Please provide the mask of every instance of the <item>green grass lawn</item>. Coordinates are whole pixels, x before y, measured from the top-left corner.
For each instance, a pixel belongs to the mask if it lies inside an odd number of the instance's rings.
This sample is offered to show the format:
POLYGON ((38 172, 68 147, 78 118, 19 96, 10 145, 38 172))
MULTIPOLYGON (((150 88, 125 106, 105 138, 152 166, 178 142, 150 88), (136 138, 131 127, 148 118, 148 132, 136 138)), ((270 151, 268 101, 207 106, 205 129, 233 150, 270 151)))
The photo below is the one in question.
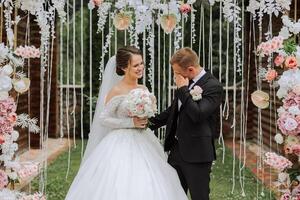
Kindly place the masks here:
MULTIPOLYGON (((264 199, 275 199, 272 197, 270 197, 270 192, 264 188, 264 197, 260 195, 262 190, 262 185, 258 183, 250 171, 246 169, 245 172, 245 189, 246 197, 242 197, 239 183, 239 179, 238 160, 236 162, 236 180, 235 178, 236 185, 233 194, 231 193, 232 189, 232 162, 233 158, 232 156, 232 152, 226 149, 225 162, 223 165, 221 160, 222 156, 222 150, 219 146, 217 150, 218 158, 213 167, 211 178, 211 200, 227 200, 231 199, 234 200, 245 199, 249 200, 264 199), (259 195, 256 194, 258 190, 259 195)), ((48 200, 63 200, 73 179, 75 176, 80 164, 81 143, 82 142, 78 141, 78 145, 76 149, 73 148, 71 152, 71 166, 67 180, 66 177, 68 158, 68 152, 61 155, 48 167, 47 187, 46 191, 48 196, 48 200)), ((38 190, 39 181, 37 179, 32 182, 32 191, 38 190)))

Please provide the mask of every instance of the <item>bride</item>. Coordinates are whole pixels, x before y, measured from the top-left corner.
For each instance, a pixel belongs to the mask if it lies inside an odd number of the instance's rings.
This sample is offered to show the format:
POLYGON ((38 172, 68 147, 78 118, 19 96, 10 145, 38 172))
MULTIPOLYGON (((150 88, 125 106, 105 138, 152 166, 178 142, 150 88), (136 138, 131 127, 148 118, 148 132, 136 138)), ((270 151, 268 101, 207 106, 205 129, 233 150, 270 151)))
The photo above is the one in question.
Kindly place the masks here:
POLYGON ((150 130, 145 129, 148 119, 134 118, 129 117, 126 109, 127 105, 124 100, 130 91, 141 89, 148 90, 145 86, 138 84, 138 80, 143 76, 144 66, 143 59, 139 50, 134 47, 125 47, 118 49, 116 56, 112 57, 107 64, 104 74, 96 109, 94 120, 92 125, 88 143, 81 166, 70 188, 66 197, 67 200, 168 200, 188 200, 187 196, 181 186, 180 181, 175 170, 167 162, 163 149, 155 135, 150 130))

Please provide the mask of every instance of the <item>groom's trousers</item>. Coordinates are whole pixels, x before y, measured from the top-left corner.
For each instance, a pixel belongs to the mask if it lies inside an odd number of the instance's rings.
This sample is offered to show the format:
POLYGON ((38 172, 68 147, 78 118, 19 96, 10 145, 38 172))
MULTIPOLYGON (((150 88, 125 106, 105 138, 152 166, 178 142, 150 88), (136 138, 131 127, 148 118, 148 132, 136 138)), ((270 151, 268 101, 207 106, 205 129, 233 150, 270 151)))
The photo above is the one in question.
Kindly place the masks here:
POLYGON ((211 170, 212 162, 204 163, 190 163, 183 160, 181 155, 180 155, 178 143, 177 142, 173 148, 172 148, 169 156, 168 161, 176 170, 180 179, 181 183, 182 186, 186 193, 187 193, 188 189, 191 195, 192 199, 193 200, 209 200, 209 195, 210 191, 209 187, 210 179, 210 174, 211 170))

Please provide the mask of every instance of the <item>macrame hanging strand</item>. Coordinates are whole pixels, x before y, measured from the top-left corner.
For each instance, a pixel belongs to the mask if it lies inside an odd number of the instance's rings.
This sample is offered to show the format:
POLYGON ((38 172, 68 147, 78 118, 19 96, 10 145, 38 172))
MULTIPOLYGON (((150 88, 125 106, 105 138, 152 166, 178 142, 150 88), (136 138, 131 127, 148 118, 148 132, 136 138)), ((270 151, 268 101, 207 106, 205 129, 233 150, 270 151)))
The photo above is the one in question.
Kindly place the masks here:
POLYGON ((63 35, 63 23, 61 20, 60 27, 60 50, 60 64, 59 68, 60 72, 59 74, 60 84, 60 138, 62 138, 64 137, 63 122, 64 117, 63 114, 63 97, 64 93, 63 86, 64 85, 63 78, 63 42, 64 44, 63 35))
MULTIPOLYGON (((93 116, 93 112, 92 108, 93 104, 92 97, 92 64, 92 41, 93 43, 92 36, 93 36, 92 31, 92 10, 90 10, 89 17, 89 50, 90 50, 89 53, 90 54, 89 59, 89 92, 89 112, 90 128, 91 128, 93 116)), ((102 36, 102 42, 104 38, 102 36)), ((104 62, 104 59, 102 59, 102 62, 104 62)), ((104 43, 103 41, 102 46, 104 43)), ((102 34, 104 32, 103 30, 102 34)), ((101 53, 104 54, 104 52, 101 53)))
MULTIPOLYGON (((222 1, 220 1, 219 20, 219 82, 222 82, 222 51, 222 34, 223 30, 222 15, 222 1)), ((220 145, 222 142, 222 162, 224 165, 225 157, 225 146, 223 134, 223 118, 222 113, 223 113, 222 109, 222 105, 220 105, 220 136, 218 141, 220 145)))
MULTIPOLYGON (((247 130, 248 124, 248 113, 249 99, 250 81, 250 71, 251 67, 250 63, 252 54, 252 33, 252 28, 251 26, 253 18, 252 19, 252 14, 250 14, 250 20, 249 25, 250 23, 249 38, 248 36, 249 40, 248 54, 247 65, 247 77, 246 75, 247 81, 247 87, 245 96, 246 98, 245 115, 244 132, 244 146, 243 150, 244 152, 243 165, 245 168, 246 162, 246 155, 247 157, 246 151, 246 147, 247 149, 245 142, 246 144, 246 139, 248 128, 247 130)), ((245 182, 245 172, 243 175, 243 182, 245 182)), ((244 186, 245 188, 245 183, 244 186)))
POLYGON ((45 135, 44 142, 45 144, 43 149, 44 153, 44 166, 45 188, 45 192, 47 189, 47 168, 48 164, 47 157, 48 148, 49 128, 50 106, 51 89, 52 79, 53 60, 54 52, 54 46, 55 36, 54 38, 55 32, 55 23, 56 25, 55 16, 55 10, 51 10, 50 16, 54 18, 50 20, 51 42, 49 45, 50 47, 50 55, 48 61, 49 65, 48 63, 47 82, 47 97, 46 112, 45 135), (51 43, 51 47, 50 45, 51 43))
POLYGON ((76 117, 76 107, 77 103, 76 92, 76 2, 77 1, 73 0, 73 67, 72 71, 73 93, 73 108, 72 112, 73 116, 73 144, 76 149, 76 126, 77 122, 76 117))
MULTIPOLYGON (((246 196, 244 187, 245 183, 244 169, 245 167, 245 161, 246 153, 245 155, 246 141, 246 137, 244 128, 245 118, 245 111, 244 106, 245 108, 244 89, 244 52, 245 48, 244 43, 242 43, 241 50, 241 72, 242 76, 241 87, 241 100, 240 107, 241 105, 240 120, 240 137, 239 160, 239 180, 242 194, 240 194, 244 197, 246 196)), ((244 1, 242 1, 242 12, 241 10, 242 18, 242 26, 243 28, 244 26, 244 1)), ((244 40, 244 29, 242 28, 241 33, 242 33, 242 37, 241 38, 243 42, 244 40)))
MULTIPOLYGON (((158 40, 157 46, 158 44, 158 60, 157 69, 158 73, 157 84, 158 85, 157 90, 158 90, 157 95, 157 100, 158 112, 162 112, 161 107, 161 97, 162 99, 161 94, 161 48, 160 50, 161 46, 161 37, 160 39, 161 35, 161 30, 159 24, 158 27, 158 38, 157 42, 158 40)), ((159 130, 158 135, 159 135, 158 138, 160 138, 161 132, 161 130, 159 130)), ((160 13, 160 10, 159 11, 160 13)))
MULTIPOLYGON (((166 65, 168 66, 168 106, 172 105, 171 104, 172 94, 171 96, 172 87, 171 89, 172 85, 172 81, 171 68, 170 64, 166 65)), ((172 35, 173 34, 169 33, 169 60, 171 59, 172 51, 171 44, 172 46, 172 35)))
POLYGON ((83 119, 83 108, 84 106, 83 91, 84 93, 83 88, 84 83, 83 80, 83 72, 84 74, 83 65, 83 50, 84 46, 83 41, 83 8, 84 10, 83 4, 83 0, 81 0, 81 5, 80 16, 81 14, 80 23, 80 45, 81 43, 80 62, 81 62, 80 65, 81 72, 80 82, 80 106, 80 125, 81 129, 80 133, 81 139, 81 158, 83 157, 84 149, 84 144, 83 119))
POLYGON ((184 43, 185 39, 184 41, 185 29, 185 22, 184 17, 185 19, 184 14, 181 14, 181 21, 182 25, 181 23, 182 29, 182 38, 181 43, 182 41, 181 45, 182 49, 184 47, 184 43))
MULTIPOLYGON (((167 105, 167 97, 166 93, 167 95, 167 89, 166 91, 167 86, 166 75, 167 71, 166 73, 166 55, 165 57, 166 53, 166 34, 163 30, 163 41, 164 39, 163 46, 163 57, 162 55, 163 59, 163 84, 162 91, 163 89, 162 94, 163 94, 162 103, 162 108, 165 109, 167 105)), ((163 128, 163 129, 160 136, 161 141, 165 140, 164 139, 164 135, 163 134, 165 130, 165 128, 163 128)))
POLYGON ((198 50, 199 59, 199 63, 201 63, 202 59, 201 54, 201 49, 202 33, 202 19, 203 15, 202 14, 202 9, 203 5, 201 2, 200 13, 199 28, 199 35, 198 33, 199 37, 198 50))
POLYGON ((211 4, 209 9, 210 9, 209 13, 210 11, 209 15, 210 17, 209 26, 209 48, 208 63, 208 68, 209 68, 211 73, 213 74, 212 61, 212 6, 211 4))
POLYGON ((229 100, 229 90, 228 92, 229 86, 229 23, 227 20, 227 25, 226 29, 227 33, 226 40, 227 41, 226 46, 226 70, 225 87, 225 101, 223 109, 223 118, 224 116, 226 121, 227 120, 229 116, 229 105, 230 107, 229 100))
MULTIPOLYGON (((108 28, 110 29, 114 27, 111 27, 111 11, 109 11, 108 14, 108 28)), ((108 47, 108 55, 110 59, 111 57, 111 50, 112 52, 111 47, 111 43, 108 47)), ((114 30, 117 32, 117 29, 114 30)))
POLYGON ((203 6, 201 7, 202 11, 201 9, 202 19, 202 45, 203 43, 202 48, 202 53, 203 67, 206 67, 205 56, 205 18, 204 11, 205 11, 203 6))
POLYGON ((158 97, 157 95, 158 99, 158 110, 159 112, 163 111, 161 109, 161 29, 159 25, 158 26, 158 63, 157 67, 158 73, 158 97))
POLYGON ((3 6, 4 5, 0 6, 0 43, 2 43, 3 33, 3 6))
MULTIPOLYGON (((28 13, 27 22, 27 30, 26 32, 28 36, 27 40, 25 40, 29 46, 31 43, 30 38, 31 40, 30 36, 31 32, 30 31, 31 26, 30 25, 30 16, 28 13)), ((27 97, 28 101, 28 112, 30 116, 31 113, 31 91, 29 88, 27 97)), ((31 64, 30 59, 29 57, 28 62, 27 73, 29 81, 31 79, 30 72, 31 64)), ((28 147, 30 151, 31 148, 31 136, 29 128, 28 130, 28 147)), ((1 27, 0 27, 1 29, 3 28, 1 27)))
MULTIPOLYGON (((233 184, 232 185, 232 189, 231 193, 233 194, 235 189, 235 179, 236 165, 235 167, 236 161, 236 121, 236 79, 236 68, 237 66, 236 61, 237 55, 236 57, 237 48, 235 40, 236 42, 236 32, 238 31, 236 28, 236 22, 235 22, 237 19, 238 18, 234 17, 234 28, 233 32, 234 36, 233 42, 234 40, 233 53, 233 119, 231 128, 233 128, 233 136, 232 140, 233 146, 233 159, 232 164, 233 162, 232 175, 232 180, 233 184)), ((236 5, 236 0, 234 0, 234 5, 236 5)), ((236 9, 235 7, 234 9, 236 9)))
POLYGON ((66 111, 67 129, 68 148, 68 165, 67 169, 66 176, 65 178, 67 179, 69 173, 70 167, 70 156, 71 150, 70 133, 69 114, 69 107, 70 93, 69 89, 70 83, 69 84, 70 74, 70 61, 69 50, 70 32, 69 28, 70 24, 70 14, 69 7, 70 5, 69 0, 67 0, 67 24, 66 22, 67 28, 67 66, 67 77, 66 96, 66 111))
MULTIPOLYGON (((146 29, 144 29, 143 36, 143 55, 144 63, 146 63, 146 29)), ((147 84, 146 83, 146 70, 144 70, 143 81, 143 85, 147 84)))

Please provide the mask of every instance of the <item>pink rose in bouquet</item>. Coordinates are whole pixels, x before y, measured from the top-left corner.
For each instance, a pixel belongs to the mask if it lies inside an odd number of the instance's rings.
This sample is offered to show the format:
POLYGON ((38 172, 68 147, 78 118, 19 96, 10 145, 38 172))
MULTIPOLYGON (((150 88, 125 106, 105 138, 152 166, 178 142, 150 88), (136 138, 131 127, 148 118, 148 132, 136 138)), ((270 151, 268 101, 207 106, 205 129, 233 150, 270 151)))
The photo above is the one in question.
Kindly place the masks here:
POLYGON ((269 69, 266 74, 265 76, 265 80, 267 80, 269 82, 273 81, 274 80, 275 80, 278 75, 277 71, 273 69, 269 69))
POLYGON ((285 59, 284 58, 282 55, 278 55, 278 57, 277 55, 274 61, 275 65, 275 66, 279 66, 282 65, 285 59))
POLYGON ((293 56, 288 56, 285 61, 285 66, 290 69, 294 69, 297 68, 298 64, 297 63, 297 59, 293 56))
POLYGON ((131 91, 127 97, 126 101, 128 105, 127 107, 129 116, 134 117, 145 118, 149 118, 154 116, 157 111, 156 101, 152 100, 155 98, 153 94, 152 95, 149 91, 142 89, 135 89, 131 91))

